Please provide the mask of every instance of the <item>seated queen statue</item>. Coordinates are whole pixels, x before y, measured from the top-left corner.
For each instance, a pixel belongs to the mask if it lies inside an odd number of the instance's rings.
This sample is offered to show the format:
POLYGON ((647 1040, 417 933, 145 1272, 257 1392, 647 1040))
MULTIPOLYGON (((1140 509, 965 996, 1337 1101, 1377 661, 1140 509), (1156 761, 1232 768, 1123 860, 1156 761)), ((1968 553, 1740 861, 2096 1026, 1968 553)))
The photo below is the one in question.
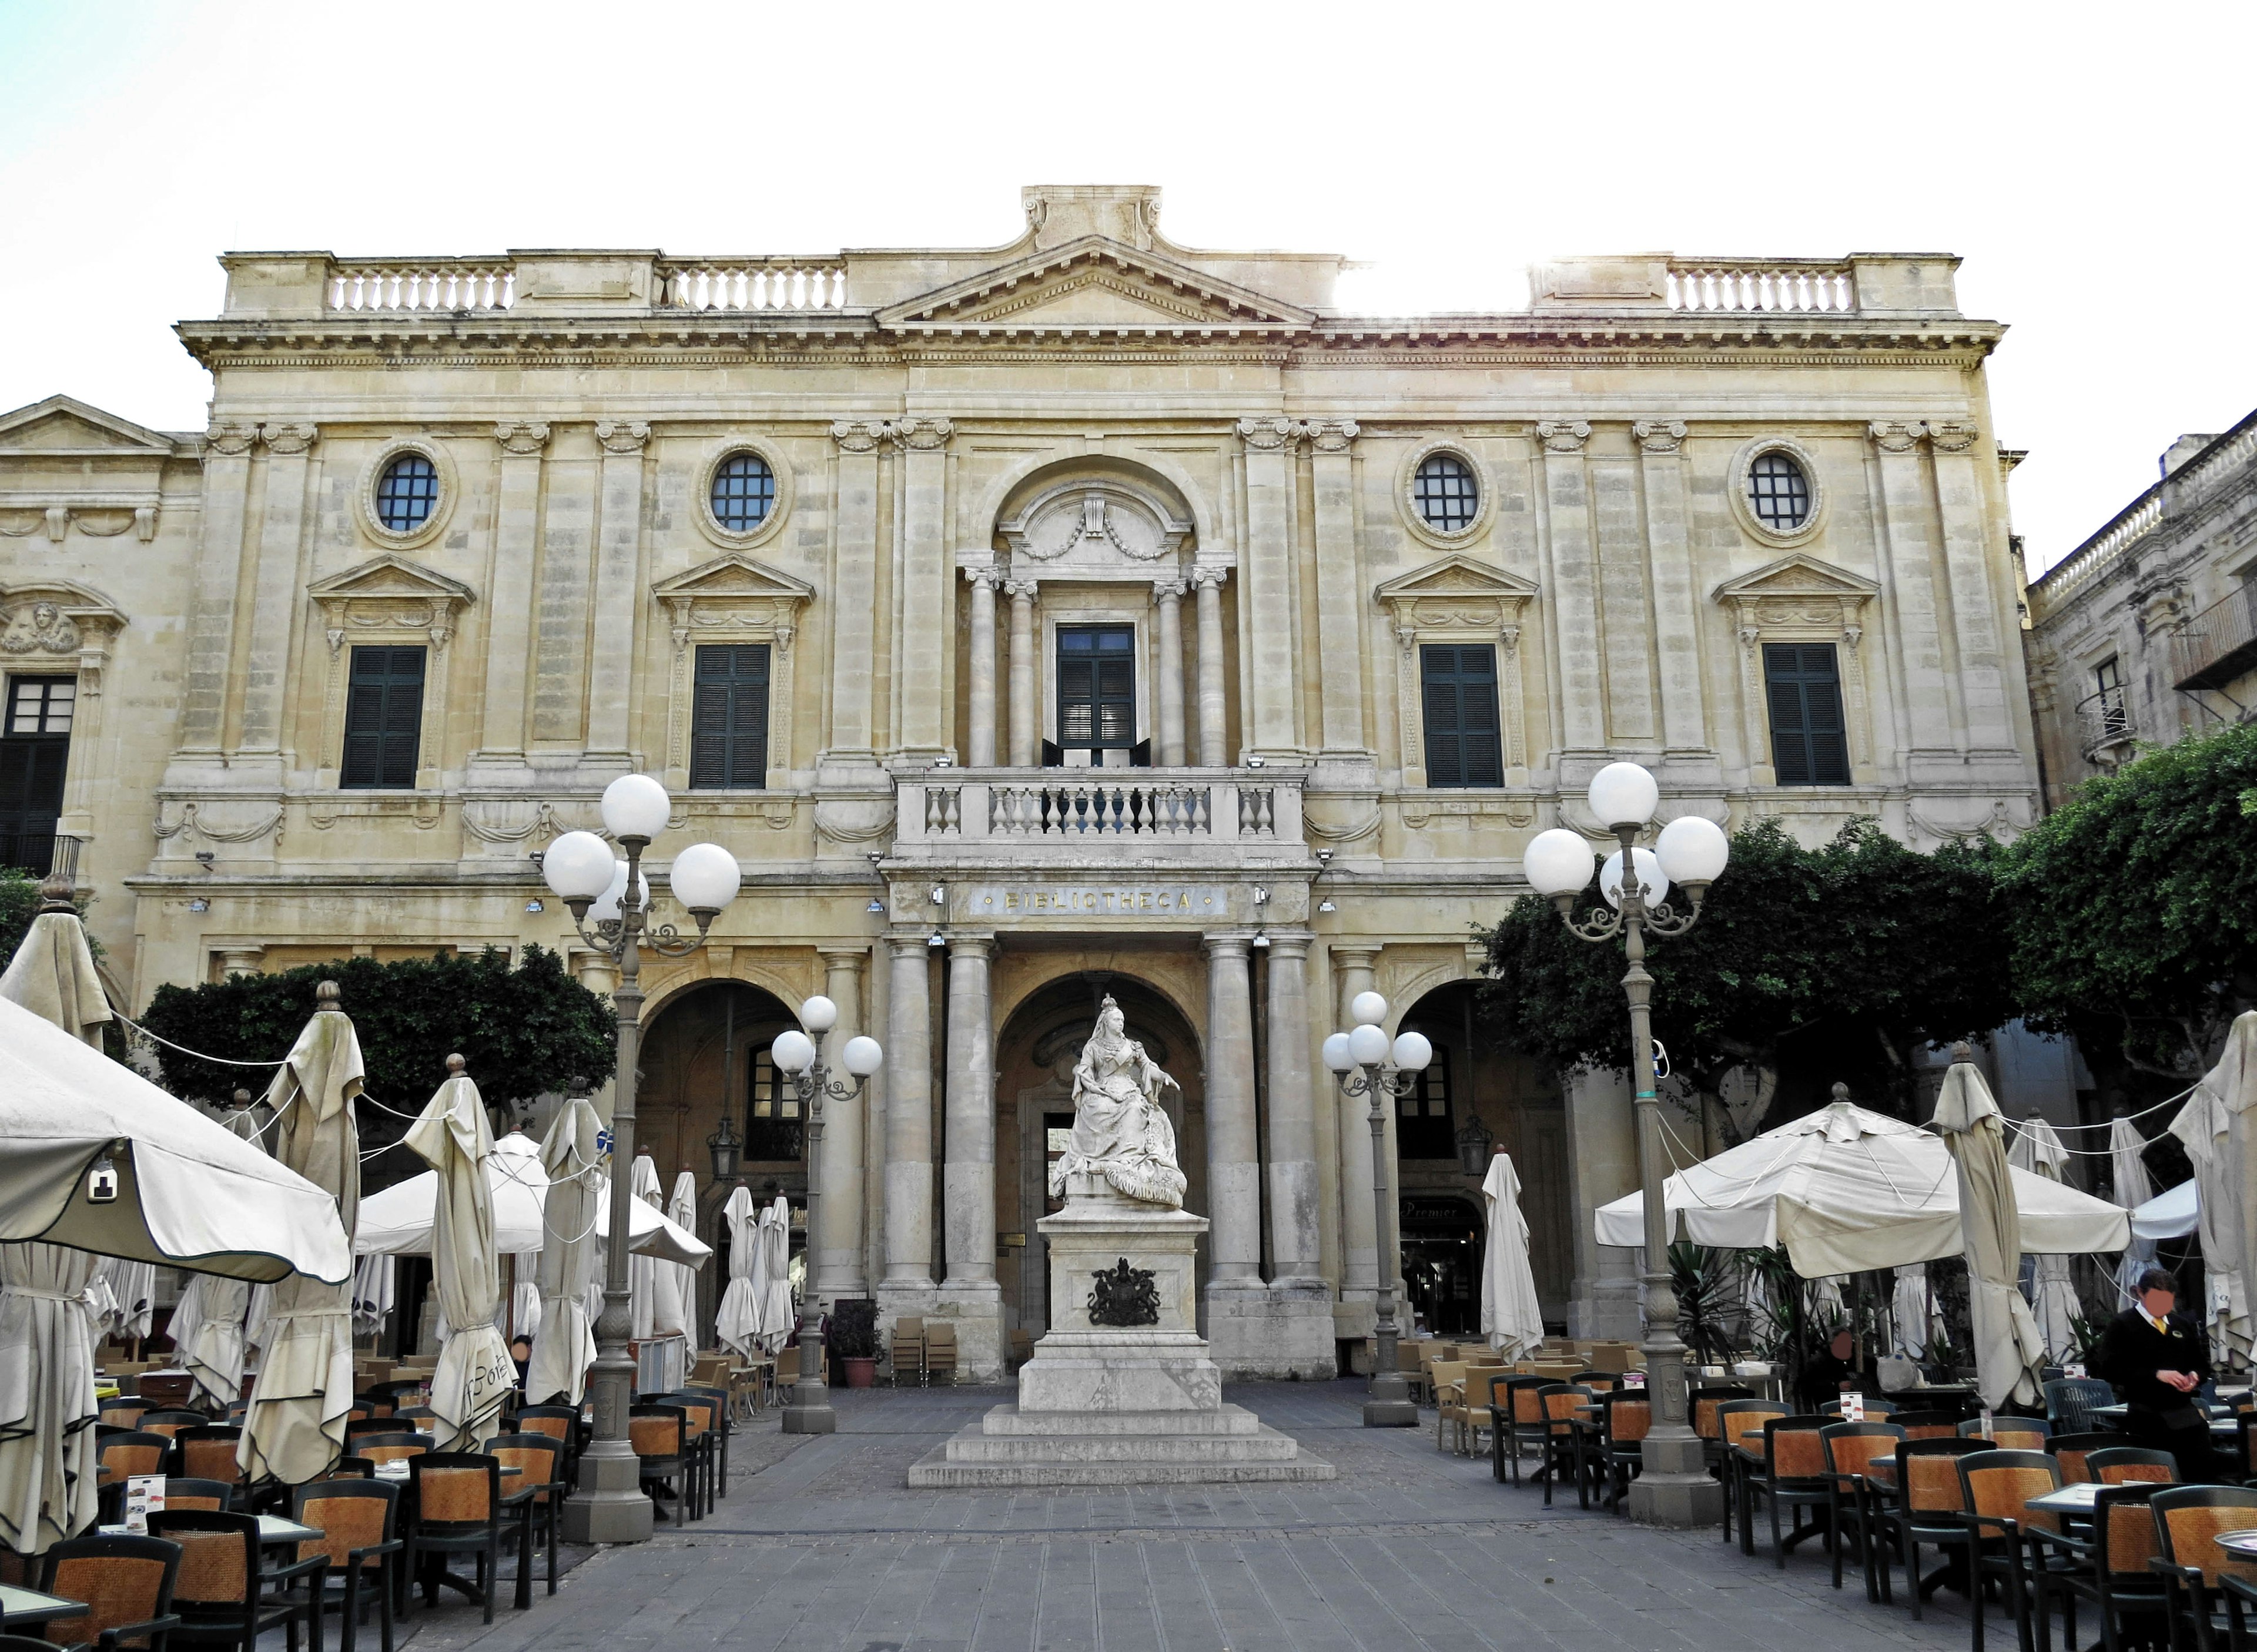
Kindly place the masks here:
POLYGON ((1100 1176, 1116 1192, 1131 1199, 1180 1209, 1186 1183, 1177 1162, 1173 1128, 1158 1099, 1164 1087, 1176 1087, 1176 1082, 1147 1055, 1141 1043, 1126 1036, 1123 1014, 1109 994, 1104 999, 1093 1034, 1084 1047, 1073 1075, 1074 1123, 1070 1147, 1051 1167, 1048 1188, 1053 1196, 1063 1196, 1069 1177, 1078 1175, 1100 1176))

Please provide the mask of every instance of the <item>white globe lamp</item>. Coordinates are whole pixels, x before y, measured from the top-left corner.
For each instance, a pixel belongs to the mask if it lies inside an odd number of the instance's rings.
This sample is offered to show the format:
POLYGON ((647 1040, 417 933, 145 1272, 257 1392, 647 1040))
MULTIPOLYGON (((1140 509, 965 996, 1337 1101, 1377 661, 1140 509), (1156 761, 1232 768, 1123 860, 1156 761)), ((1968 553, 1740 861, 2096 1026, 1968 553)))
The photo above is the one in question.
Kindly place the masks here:
POLYGON ((728 906, 736 897, 741 886, 741 868, 733 855, 718 845, 708 843, 691 845, 676 857, 669 873, 669 885, 676 899, 692 914, 709 916, 728 906))
POLYGON ((1380 993, 1367 991, 1357 994, 1351 1001, 1350 1015, 1353 1024, 1383 1023, 1388 1012, 1387 1001, 1380 993))
POLYGON ((1344 1074, 1352 1070, 1355 1064, 1350 1048, 1351 1039, 1348 1033, 1335 1032, 1325 1039, 1322 1047, 1322 1056, 1327 1069, 1336 1074, 1344 1074))
POLYGON ((1673 883, 1695 890, 1715 880, 1727 866, 1730 852, 1729 838, 1716 823, 1700 815, 1685 815, 1666 823, 1659 835, 1654 850, 1661 871, 1673 883))
POLYGON ((823 1034, 830 1032, 837 1024, 838 1011, 835 1002, 825 996, 817 994, 803 1002, 799 1016, 802 1026, 807 1032, 823 1034))
POLYGON ((1385 1061, 1389 1053, 1389 1041, 1383 1029, 1376 1025, 1367 1022, 1358 1026, 1348 1034, 1350 1056, 1356 1065, 1375 1066, 1385 1061))
POLYGON ((567 900, 592 900, 603 895, 613 879, 616 862, 611 847, 593 831, 576 830, 558 837, 541 855, 541 874, 551 891, 567 900))
POLYGON ((627 774, 614 780, 605 789, 600 809, 606 830, 616 838, 651 840, 665 829, 671 812, 671 800, 662 784, 647 774, 627 774))
POLYGON ((1578 893, 1589 884, 1595 856, 1592 845, 1581 833, 1554 827, 1532 838, 1524 853, 1523 872, 1525 879, 1537 893, 1550 900, 1578 893))
MULTIPOLYGON (((1665 900, 1670 885, 1654 852, 1639 847, 1633 851, 1635 874, 1643 892, 1643 899, 1649 907, 1665 900)), ((1600 889, 1610 906, 1619 909, 1623 900, 1622 851, 1617 851, 1608 858, 1600 872, 1600 889)))
POLYGON ((1417 1072, 1425 1070, 1430 1063, 1433 1053, 1431 1042, 1426 1036, 1414 1031, 1406 1031, 1398 1034, 1393 1042, 1391 1052, 1393 1065, 1400 1071, 1417 1072))
POLYGON ((856 1036, 846 1042, 843 1053, 843 1063, 848 1073, 858 1079, 865 1079, 875 1074, 882 1064, 882 1050, 878 1041, 867 1036, 856 1036))
POLYGON ((814 1061, 815 1050, 811 1040, 797 1029, 788 1029, 775 1039, 771 1049, 771 1058, 780 1070, 795 1074, 805 1072, 814 1061))
POLYGON ((1659 803, 1659 785, 1648 771, 1634 763, 1618 762, 1603 766, 1588 783, 1588 800, 1591 811, 1602 825, 1612 830, 1625 826, 1641 826, 1650 821, 1659 803))

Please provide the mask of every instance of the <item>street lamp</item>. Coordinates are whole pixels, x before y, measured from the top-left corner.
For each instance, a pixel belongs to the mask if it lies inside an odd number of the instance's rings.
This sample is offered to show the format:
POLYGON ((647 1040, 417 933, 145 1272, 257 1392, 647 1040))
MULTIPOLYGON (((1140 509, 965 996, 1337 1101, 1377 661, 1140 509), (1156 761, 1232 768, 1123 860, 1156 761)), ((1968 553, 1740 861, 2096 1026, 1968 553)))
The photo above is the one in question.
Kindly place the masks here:
POLYGON ((742 875, 735 858, 715 844, 697 844, 676 854, 667 878, 672 893, 697 922, 697 937, 682 936, 672 925, 649 926, 649 890, 640 871, 643 851, 669 822, 673 801, 658 780, 632 773, 612 780, 602 796, 602 821, 627 856, 619 862, 602 837, 589 831, 567 832, 550 844, 541 860, 544 880, 569 907, 582 941, 613 959, 619 974, 616 992, 617 1063, 612 1119, 605 1303, 596 1325, 599 1352, 591 1373, 595 1422, 574 1491, 563 1505, 566 1541, 590 1543, 642 1541, 653 1533, 653 1504, 640 1488, 640 1462, 628 1437, 628 1411, 636 1366, 628 1351, 632 1327, 628 1261, 640 1008, 640 964, 644 948, 667 958, 685 956, 703 945, 712 921, 738 894, 742 875))
POLYGON ((1601 942, 1622 936, 1628 963, 1623 983, 1628 1002, 1644 1211, 1646 1340, 1642 1344, 1653 1415, 1642 1447, 1642 1474, 1631 1488, 1631 1515, 1647 1523, 1680 1526, 1714 1524, 1723 1517, 1722 1488, 1706 1471, 1702 1444, 1690 1425, 1684 1355, 1668 1262, 1668 1224, 1664 1196, 1666 1174, 1650 1014, 1652 979, 1644 964, 1645 935, 1681 935, 1696 921, 1708 886, 1727 866, 1730 843, 1717 825, 1698 815, 1683 816, 1664 825, 1651 851, 1635 844, 1659 804, 1659 787, 1652 775, 1638 765, 1620 761, 1603 767, 1588 784, 1589 808, 1620 844, 1600 870, 1600 890, 1608 907, 1577 919, 1575 900, 1589 884, 1595 851, 1580 832, 1552 828, 1532 839, 1524 856, 1524 874, 1535 892, 1552 900, 1570 931, 1585 941, 1601 942), (1678 914, 1664 900, 1673 881, 1684 890, 1689 909, 1678 914))
POLYGON ((1388 1230, 1389 1182, 1383 1103, 1408 1092, 1433 1055, 1430 1041, 1414 1031, 1401 1032, 1390 1045, 1381 1026, 1389 1010, 1385 999, 1375 992, 1356 994, 1349 1008, 1356 1024, 1351 1032, 1334 1032, 1323 1042, 1323 1058, 1346 1096, 1368 1098, 1374 1180, 1376 1312, 1374 1367, 1362 1415, 1365 1427, 1416 1427, 1419 1414, 1398 1365, 1392 1268, 1388 1266, 1384 1239, 1388 1230))
POLYGON ((824 1129, 823 1104, 828 1098, 843 1104, 855 1099, 883 1062, 879 1042, 865 1035, 848 1039, 841 1055, 852 1084, 833 1081, 822 1055, 824 1039, 837 1025, 838 1008, 827 996, 817 995, 803 1002, 799 1017, 803 1030, 789 1029, 775 1039, 770 1055, 778 1070, 789 1077, 804 1110, 808 1159, 806 1310, 800 1323, 798 1371, 792 1398, 780 1412, 782 1432, 809 1434, 835 1432, 837 1420, 823 1376, 824 1325, 816 1291, 820 1239, 820 1149, 824 1129))

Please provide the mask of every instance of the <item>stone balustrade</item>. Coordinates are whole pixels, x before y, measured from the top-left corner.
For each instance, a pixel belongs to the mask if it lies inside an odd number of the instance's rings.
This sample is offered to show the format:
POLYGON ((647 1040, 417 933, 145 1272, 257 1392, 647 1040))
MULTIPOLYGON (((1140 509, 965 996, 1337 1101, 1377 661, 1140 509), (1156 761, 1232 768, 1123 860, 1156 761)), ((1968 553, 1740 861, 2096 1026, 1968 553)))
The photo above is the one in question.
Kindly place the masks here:
POLYGON ((514 300, 515 271, 511 263, 489 259, 435 260, 378 259, 332 265, 327 305, 334 312, 436 312, 508 309, 514 300))
POLYGON ((661 260, 657 268, 665 307, 704 311, 752 311, 795 309, 840 309, 845 306, 845 268, 834 258, 783 258, 661 260))
POLYGON ((1849 261, 1796 263, 1756 260, 1721 259, 1692 264, 1672 263, 1667 269, 1667 301, 1671 308, 1691 311, 1853 313, 1859 308, 1857 286, 1849 261))
POLYGON ((1104 843, 1299 846, 1301 838, 1299 778, 1297 774, 1267 775, 1251 769, 1185 768, 1125 769, 932 769, 899 785, 896 844, 902 850, 997 845, 1040 852, 1039 844, 1076 845, 1078 853, 1104 843))

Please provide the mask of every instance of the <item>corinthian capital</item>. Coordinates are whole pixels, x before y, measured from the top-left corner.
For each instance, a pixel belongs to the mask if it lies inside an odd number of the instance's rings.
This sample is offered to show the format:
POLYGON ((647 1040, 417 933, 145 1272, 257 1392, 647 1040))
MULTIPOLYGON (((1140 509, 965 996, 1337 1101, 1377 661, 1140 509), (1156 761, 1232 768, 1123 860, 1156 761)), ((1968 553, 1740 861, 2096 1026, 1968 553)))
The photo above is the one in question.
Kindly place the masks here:
POLYGON ((540 454, 543 449, 550 435, 550 427, 546 422, 498 422, 494 427, 494 436, 505 453, 522 456, 540 454))
POLYGON ((1355 421, 1348 420, 1312 421, 1304 427, 1314 449, 1322 453, 1345 453, 1360 433, 1360 427, 1355 421))
POLYGON ((607 421, 598 422, 594 428, 597 438, 606 452, 621 455, 640 453, 651 435, 649 424, 640 421, 607 421))
POLYGON ((895 421, 885 428, 895 442, 905 450, 933 450, 945 447, 953 434, 953 422, 946 419, 914 418, 895 421))
POLYGON ((1544 420, 1536 425, 1536 434, 1546 451, 1563 454, 1579 453, 1592 433, 1588 422, 1579 420, 1559 421, 1544 420))
POLYGON ((311 423, 269 423, 261 427, 261 436, 272 454, 297 455, 307 451, 318 435, 318 427, 311 423))
POLYGON ((859 454, 873 452, 890 434, 890 427, 884 421, 859 421, 841 420, 833 423, 831 433, 835 441, 846 452, 859 454))
POLYGON ((1687 427, 1681 420, 1640 420, 1632 424, 1632 433, 1645 452, 1666 454, 1677 452, 1687 434, 1687 427))

